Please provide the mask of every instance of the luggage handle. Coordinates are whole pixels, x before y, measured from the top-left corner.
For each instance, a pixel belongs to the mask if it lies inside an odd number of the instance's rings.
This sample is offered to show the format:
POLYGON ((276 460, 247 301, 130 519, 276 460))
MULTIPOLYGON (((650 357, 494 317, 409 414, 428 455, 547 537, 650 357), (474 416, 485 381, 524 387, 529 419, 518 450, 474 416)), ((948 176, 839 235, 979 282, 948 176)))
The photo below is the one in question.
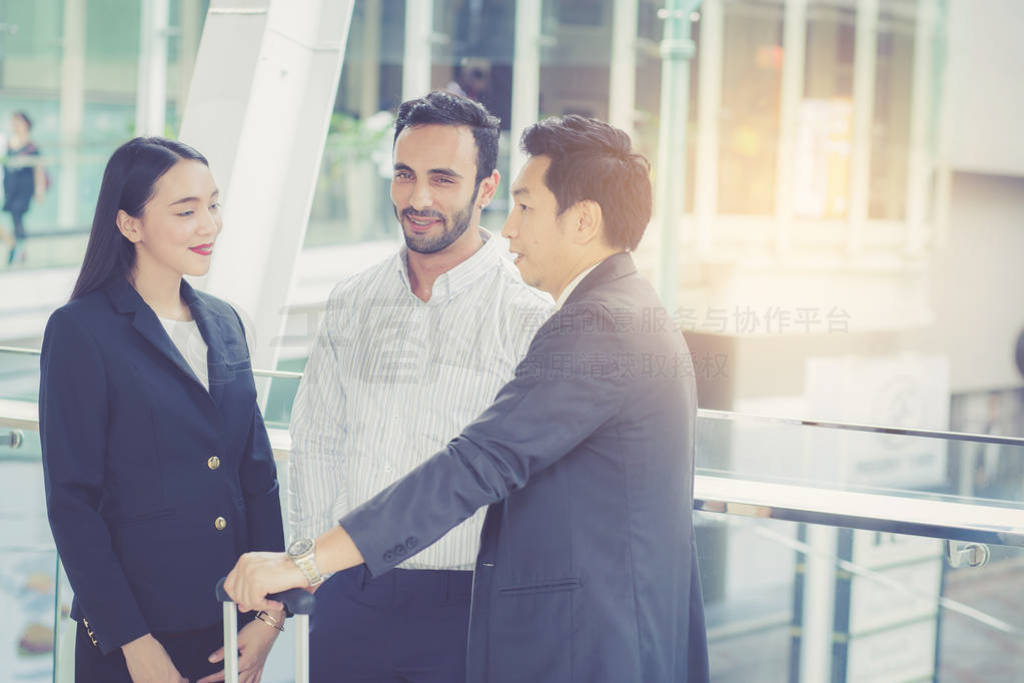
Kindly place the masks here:
MULTIPOLYGON (((283 592, 268 595, 267 598, 283 604, 288 615, 294 615, 295 645, 294 662, 296 683, 305 683, 309 681, 309 615, 313 612, 315 605, 315 595, 303 589, 291 589, 283 592)), ((225 576, 218 581, 216 588, 217 600, 223 603, 225 680, 229 683, 238 681, 237 608, 224 589, 225 576)))
MULTIPOLYGON (((314 609, 315 601, 315 595, 301 588, 294 588, 279 593, 268 595, 267 599, 279 602, 283 604, 289 616, 296 615, 310 615, 314 609)), ((221 577, 216 586, 216 595, 220 602, 231 602, 231 598, 224 589, 224 583, 227 577, 221 577)))

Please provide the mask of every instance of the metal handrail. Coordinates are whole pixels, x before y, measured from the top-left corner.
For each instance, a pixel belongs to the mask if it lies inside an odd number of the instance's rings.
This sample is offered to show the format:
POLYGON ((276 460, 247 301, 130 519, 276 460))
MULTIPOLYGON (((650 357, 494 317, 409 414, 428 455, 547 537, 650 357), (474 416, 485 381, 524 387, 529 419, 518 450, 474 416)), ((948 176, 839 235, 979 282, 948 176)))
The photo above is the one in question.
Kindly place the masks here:
MULTIPOLYGON (((1024 438, 959 432, 944 430, 934 430, 820 420, 805 418, 792 418, 760 415, 710 409, 698 409, 697 415, 704 418, 728 421, 754 421, 759 422, 880 434, 993 444, 998 444, 1024 447, 1024 438)), ((300 380, 303 376, 302 372, 254 369, 253 374, 257 377, 262 377, 300 380)), ((39 350, 20 347, 0 346, 0 353, 9 353, 25 355, 39 355, 39 350)))
MULTIPOLYGON (((301 379, 304 373, 298 372, 273 370, 253 369, 254 376, 261 377, 287 379, 301 379)), ((8 353, 17 355, 40 356, 41 350, 31 348, 7 346, 0 346, 0 353, 8 353)))
POLYGON ((4 346, 0 346, 0 353, 8 353, 18 355, 31 355, 38 356, 41 352, 37 349, 26 348, 22 347, 4 346))
MULTIPOLYGON (((992 501, 988 503, 963 502, 952 496, 923 497, 920 493, 901 492, 881 493, 845 490, 804 483, 785 483, 738 477, 734 474, 702 469, 696 475, 694 485, 694 510, 758 518, 766 518, 968 542, 1024 547, 1024 506, 992 501)), ((35 403, 0 400, 0 425, 32 430, 38 429, 35 403)), ((287 429, 269 428, 268 435, 278 464, 285 467, 290 456, 291 440, 287 429)))
MULTIPOLYGON (((879 493, 843 490, 805 483, 778 483, 700 468, 694 480, 694 510, 757 518, 765 518, 967 542, 1024 547, 1024 505, 964 503, 951 496, 922 497, 920 493, 904 492, 879 493)), ((281 464, 287 463, 292 448, 288 430, 271 428, 268 432, 276 460, 281 464)))
MULTIPOLYGON (((723 513, 759 518, 767 518, 969 542, 1024 547, 1024 506, 993 501, 989 504, 965 503, 951 496, 924 497, 920 494, 895 492, 889 493, 844 490, 803 483, 784 483, 747 478, 701 469, 694 480, 694 509, 702 511, 723 513)), ((0 400, 0 426, 31 430, 38 430, 37 407, 33 402, 0 400)), ((287 429, 270 428, 267 433, 277 461, 286 466, 291 450, 291 440, 287 429)))
POLYGON ((698 415, 710 419, 737 421, 741 419, 745 421, 758 421, 770 423, 823 428, 904 436, 1007 445, 1024 446, 1024 438, 948 431, 873 425, 861 423, 849 423, 802 418, 777 417, 708 409, 698 409, 698 415))
POLYGON ((694 510, 880 532, 977 543, 1024 547, 1024 506, 959 502, 951 496, 925 498, 920 496, 843 490, 805 484, 780 483, 699 472, 694 481, 694 510))

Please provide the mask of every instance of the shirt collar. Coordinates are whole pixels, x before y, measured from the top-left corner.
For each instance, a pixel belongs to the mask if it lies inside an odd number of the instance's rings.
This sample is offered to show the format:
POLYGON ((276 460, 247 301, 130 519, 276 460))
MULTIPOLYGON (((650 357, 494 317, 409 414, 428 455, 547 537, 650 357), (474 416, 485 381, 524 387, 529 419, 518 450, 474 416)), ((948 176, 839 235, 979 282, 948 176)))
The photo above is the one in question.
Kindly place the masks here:
MULTIPOLYGON (((474 254, 451 269, 439 275, 433 284, 430 301, 442 301, 455 295, 468 288, 481 277, 492 272, 503 256, 501 250, 501 240, 496 240, 486 229, 478 228, 484 244, 474 254)), ((396 267, 406 288, 411 290, 411 284, 408 273, 408 247, 403 244, 396 258, 396 267)))
POLYGON ((587 275, 604 261, 599 261, 577 275, 566 287, 562 292, 556 301, 555 310, 560 310, 573 291, 587 275))

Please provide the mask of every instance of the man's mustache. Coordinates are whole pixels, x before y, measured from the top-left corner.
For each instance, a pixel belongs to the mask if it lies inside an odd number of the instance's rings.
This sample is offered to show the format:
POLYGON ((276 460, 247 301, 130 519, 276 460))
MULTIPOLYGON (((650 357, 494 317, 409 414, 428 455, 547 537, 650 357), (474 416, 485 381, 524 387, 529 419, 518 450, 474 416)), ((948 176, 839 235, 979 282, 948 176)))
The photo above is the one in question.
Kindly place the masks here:
POLYGON ((446 220, 445 219, 444 215, 439 212, 430 210, 426 211, 416 211, 408 207, 407 209, 403 210, 401 214, 403 218, 412 218, 446 220))

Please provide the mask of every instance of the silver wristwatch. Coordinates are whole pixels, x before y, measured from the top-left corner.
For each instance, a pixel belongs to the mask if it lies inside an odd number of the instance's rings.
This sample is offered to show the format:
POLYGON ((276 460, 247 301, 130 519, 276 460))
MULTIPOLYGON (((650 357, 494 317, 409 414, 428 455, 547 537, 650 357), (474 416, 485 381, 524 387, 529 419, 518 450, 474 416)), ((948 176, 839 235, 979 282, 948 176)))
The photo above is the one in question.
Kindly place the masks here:
POLYGON ((310 586, 315 586, 323 582, 324 578, 320 573, 315 562, 315 543, 313 539, 309 538, 301 538, 293 541, 287 549, 286 554, 293 561, 303 574, 307 580, 310 586))

